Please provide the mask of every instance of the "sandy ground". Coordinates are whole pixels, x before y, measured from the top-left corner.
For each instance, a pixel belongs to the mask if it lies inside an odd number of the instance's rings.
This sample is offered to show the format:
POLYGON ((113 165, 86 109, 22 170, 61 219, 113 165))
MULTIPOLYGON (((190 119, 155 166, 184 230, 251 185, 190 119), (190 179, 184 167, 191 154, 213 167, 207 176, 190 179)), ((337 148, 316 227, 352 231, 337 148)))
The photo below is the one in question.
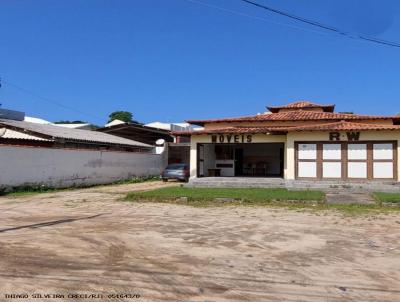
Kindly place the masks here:
POLYGON ((316 214, 306 211, 249 207, 195 208, 177 205, 121 202, 117 199, 129 191, 167 185, 156 182, 142 184, 113 186, 39 195, 21 198, 0 198, 0 301, 227 301, 400 301, 400 214, 394 214, 371 217, 347 217, 333 211, 316 214), (77 294, 98 295, 91 298, 74 298, 77 294), (112 294, 128 294, 128 298, 109 296, 112 294), (46 294, 57 294, 61 297, 44 298, 46 294), (9 295, 23 295, 17 299, 9 295))

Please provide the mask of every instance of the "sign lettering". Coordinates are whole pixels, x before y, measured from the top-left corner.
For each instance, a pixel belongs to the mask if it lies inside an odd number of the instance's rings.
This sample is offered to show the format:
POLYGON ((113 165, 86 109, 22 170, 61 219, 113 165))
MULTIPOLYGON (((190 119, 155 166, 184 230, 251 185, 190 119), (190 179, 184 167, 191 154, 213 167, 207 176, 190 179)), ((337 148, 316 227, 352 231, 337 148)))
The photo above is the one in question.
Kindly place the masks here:
POLYGON ((360 132, 347 132, 346 135, 347 133, 347 137, 349 141, 359 141, 360 137, 360 132))
POLYGON ((329 140, 331 141, 335 141, 333 140, 339 141, 340 139, 340 133, 338 132, 330 132, 329 135, 329 140))
POLYGON ((226 135, 212 135, 211 138, 212 143, 251 143, 252 141, 252 135, 233 135, 230 134, 226 135))
POLYGON ((360 139, 360 132, 346 132, 346 135, 341 136, 340 132, 330 132, 329 135, 329 140, 332 141, 340 141, 342 137, 345 138, 347 138, 348 141, 359 141, 360 139))

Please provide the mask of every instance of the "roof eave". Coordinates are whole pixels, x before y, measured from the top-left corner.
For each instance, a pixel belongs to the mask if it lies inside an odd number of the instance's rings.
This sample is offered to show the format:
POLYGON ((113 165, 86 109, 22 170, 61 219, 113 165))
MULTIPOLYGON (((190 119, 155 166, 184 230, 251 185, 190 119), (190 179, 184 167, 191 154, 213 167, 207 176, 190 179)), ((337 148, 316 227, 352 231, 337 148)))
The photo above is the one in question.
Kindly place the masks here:
POLYGON ((312 106, 314 105, 299 107, 292 107, 294 108, 283 106, 267 106, 266 108, 272 113, 277 113, 282 109, 291 109, 294 111, 302 110, 307 109, 316 109, 320 108, 324 111, 322 112, 334 112, 335 106, 334 104, 327 104, 329 105, 324 105, 312 106))
POLYGON ((296 129, 287 131, 289 132, 320 132, 339 131, 400 131, 400 127, 399 129, 385 128, 379 128, 365 129, 349 128, 347 129, 296 129))
POLYGON ((107 127, 104 127, 96 129, 95 131, 107 133, 111 131, 112 131, 129 128, 144 129, 152 132, 161 134, 168 135, 170 134, 170 131, 168 130, 163 129, 159 128, 151 127, 139 124, 126 123, 124 124, 119 124, 107 127))
POLYGON ((52 136, 37 132, 20 127, 7 125, 7 124, 0 123, 1 126, 7 129, 13 130, 15 131, 25 133, 34 136, 52 141, 54 141, 54 139, 52 136))
POLYGON ((241 118, 237 118, 230 119, 232 118, 213 120, 208 120, 188 121, 186 122, 196 125, 203 126, 210 123, 223 123, 246 122, 264 122, 266 121, 270 122, 289 121, 330 121, 351 120, 349 121, 356 120, 393 120, 400 121, 400 117, 386 116, 359 116, 355 115, 351 118, 336 117, 328 118, 314 118, 316 119, 308 118, 287 119, 281 118, 283 119, 257 119, 257 114, 256 116, 247 118, 248 117, 241 118))
POLYGON ((133 145, 116 143, 112 143, 95 141, 72 139, 65 138, 55 137, 55 141, 61 143, 77 143, 89 145, 100 145, 113 147, 115 146, 127 148, 137 148, 150 149, 154 148, 154 146, 148 145, 143 145, 145 146, 139 145, 133 145))

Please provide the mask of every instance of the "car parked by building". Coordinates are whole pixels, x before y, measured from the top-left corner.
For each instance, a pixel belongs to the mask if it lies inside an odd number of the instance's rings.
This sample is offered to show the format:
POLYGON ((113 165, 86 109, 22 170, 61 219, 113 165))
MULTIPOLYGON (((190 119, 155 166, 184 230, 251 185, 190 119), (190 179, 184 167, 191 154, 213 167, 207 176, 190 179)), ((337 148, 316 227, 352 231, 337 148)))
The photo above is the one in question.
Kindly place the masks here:
POLYGON ((189 167, 187 164, 178 163, 176 164, 169 164, 162 173, 161 176, 162 180, 166 182, 170 179, 174 179, 187 182, 189 178, 190 174, 189 167))

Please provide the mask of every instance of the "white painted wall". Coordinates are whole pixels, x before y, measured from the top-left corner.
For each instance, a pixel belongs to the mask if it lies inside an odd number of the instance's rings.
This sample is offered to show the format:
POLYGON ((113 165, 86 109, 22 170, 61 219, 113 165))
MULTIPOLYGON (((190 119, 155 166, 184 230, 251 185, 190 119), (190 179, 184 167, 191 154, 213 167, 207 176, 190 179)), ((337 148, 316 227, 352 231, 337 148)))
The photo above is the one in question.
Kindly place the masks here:
MULTIPOLYGON (((304 142, 309 141, 329 141, 329 132, 290 132, 287 136, 287 158, 285 174, 285 179, 295 179, 295 142, 298 141, 304 142)), ((379 141, 397 141, 398 143, 397 151, 398 173, 398 181, 400 181, 400 132, 394 131, 362 131, 360 137, 360 141, 377 141, 379 144, 379 141)), ((345 132, 341 132, 342 141, 346 141, 346 137, 345 132)))
MULTIPOLYGON (((285 143, 284 179, 295 180, 295 142, 320 141, 329 142, 329 132, 290 132, 286 135, 271 135, 259 134, 253 135, 253 143, 265 143, 272 142, 276 143, 281 142, 285 143)), ((360 137, 360 141, 382 141, 397 141, 398 143, 397 151, 398 173, 398 181, 400 181, 400 132, 394 131, 362 131, 360 137)), ((197 143, 211 143, 211 135, 193 135, 191 138, 190 162, 191 178, 196 178, 197 156, 197 143)), ((345 132, 341 132, 342 141, 346 141, 346 137, 345 132)), ((382 166, 381 169, 383 170, 388 168, 382 166)), ((383 174, 387 172, 381 171, 380 174, 383 174)))
POLYGON ((42 148, 28 147, 0 146, 0 187, 11 186, 17 186, 31 184, 43 184, 47 186, 63 187, 109 183, 134 176, 146 176, 159 175, 164 165, 165 158, 164 154, 151 154, 126 152, 83 150, 42 148))

